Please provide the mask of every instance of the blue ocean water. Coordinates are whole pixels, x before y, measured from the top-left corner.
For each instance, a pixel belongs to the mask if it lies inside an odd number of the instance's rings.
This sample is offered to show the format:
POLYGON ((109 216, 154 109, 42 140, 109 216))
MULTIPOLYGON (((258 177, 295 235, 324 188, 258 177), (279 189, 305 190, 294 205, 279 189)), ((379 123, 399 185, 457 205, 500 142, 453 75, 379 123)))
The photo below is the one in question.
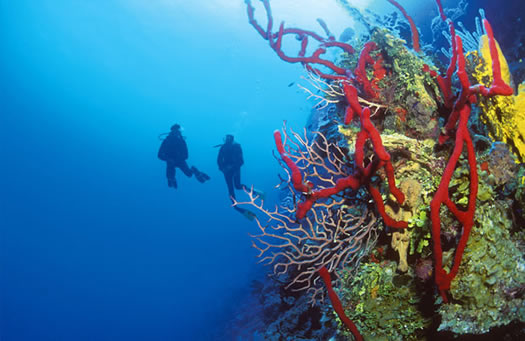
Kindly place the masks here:
MULTIPOLYGON (((271 152, 274 148, 272 133, 285 120, 296 130, 302 129, 314 103, 306 101, 307 95, 294 85, 304 73, 302 67, 282 62, 248 23, 245 6, 242 0, 188 1, 113 0, 109 1, 66 0, 41 1, 23 0, 0 0, 0 147, 2 162, 0 177, 0 341, 119 340, 223 340, 228 323, 235 318, 236 308, 249 298, 250 281, 264 277, 269 269, 257 264, 249 233, 256 233, 255 225, 231 208, 223 178, 216 164, 217 148, 226 134, 233 134, 244 150, 243 182, 266 192, 268 205, 277 203, 277 195, 273 190, 280 168, 271 152), (204 185, 178 172, 179 189, 167 188, 164 163, 157 159, 158 135, 168 131, 171 124, 180 123, 189 148, 189 162, 212 176, 204 185)), ((292 0, 272 1, 275 16, 293 25, 308 22, 315 28, 315 18, 321 16, 336 33, 346 26, 339 18, 347 16, 335 3, 304 11, 304 5, 292 0)), ((436 9, 432 0, 422 6, 413 1, 404 7, 423 14, 426 8, 436 9)), ((426 18, 414 15, 421 24, 426 18)))

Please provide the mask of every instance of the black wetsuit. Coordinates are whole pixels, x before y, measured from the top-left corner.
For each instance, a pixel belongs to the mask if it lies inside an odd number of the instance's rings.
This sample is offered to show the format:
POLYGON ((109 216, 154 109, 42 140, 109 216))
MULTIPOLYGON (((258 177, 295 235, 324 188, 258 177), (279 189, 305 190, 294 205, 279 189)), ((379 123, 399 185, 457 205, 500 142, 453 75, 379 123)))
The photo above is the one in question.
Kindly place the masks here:
POLYGON ((180 168, 186 176, 191 177, 194 173, 192 169, 190 169, 186 161, 188 157, 188 151, 186 143, 180 132, 171 132, 163 141, 158 152, 158 158, 162 160, 166 161, 166 176, 168 180, 168 185, 171 187, 176 187, 175 172, 175 168, 180 168))
POLYGON ((228 189, 229 196, 234 199, 236 198, 234 189, 245 189, 245 186, 241 182, 241 176, 240 172, 241 166, 244 164, 242 150, 240 144, 233 142, 229 142, 222 145, 219 152, 217 161, 219 169, 223 172, 228 189))

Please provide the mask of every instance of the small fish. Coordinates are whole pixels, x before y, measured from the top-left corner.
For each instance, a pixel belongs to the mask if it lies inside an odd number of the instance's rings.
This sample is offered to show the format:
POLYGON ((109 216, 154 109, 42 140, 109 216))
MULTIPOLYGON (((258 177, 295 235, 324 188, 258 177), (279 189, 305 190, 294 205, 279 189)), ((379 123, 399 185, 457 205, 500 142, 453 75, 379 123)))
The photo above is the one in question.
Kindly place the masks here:
POLYGON ((295 83, 296 82, 292 82, 288 84, 288 87, 290 87, 294 85, 295 83))
POLYGON ((351 28, 346 28, 340 36, 339 40, 342 42, 346 42, 350 41, 355 38, 355 33, 353 29, 351 28))

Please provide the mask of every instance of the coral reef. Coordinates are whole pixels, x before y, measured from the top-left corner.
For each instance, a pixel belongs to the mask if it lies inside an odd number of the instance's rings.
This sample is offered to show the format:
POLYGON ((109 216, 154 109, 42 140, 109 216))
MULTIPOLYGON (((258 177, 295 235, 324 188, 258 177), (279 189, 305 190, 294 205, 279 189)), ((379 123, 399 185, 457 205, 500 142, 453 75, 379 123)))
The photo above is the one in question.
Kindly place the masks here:
MULTIPOLYGON (((405 46, 398 33, 377 25, 378 19, 351 10, 366 27, 369 34, 338 42, 323 21, 319 21, 326 36, 280 24, 278 32, 272 32, 272 15, 268 0, 262 0, 268 24, 262 27, 255 18, 255 8, 246 0, 250 23, 283 61, 303 64, 313 91, 302 87, 316 103, 304 136, 285 130, 273 133, 279 160, 285 174, 279 187, 287 193, 279 208, 268 210, 253 192, 248 193, 251 200, 235 204, 253 206, 266 221, 256 218, 260 234, 255 235, 254 245, 263 261, 273 265, 274 273, 286 289, 308 294, 314 307, 326 301, 323 280, 335 312, 323 315, 338 320, 340 330, 331 335, 378 340, 422 340, 430 336, 486 334, 525 322, 525 262, 523 256, 525 248, 525 170, 523 153, 525 145, 525 84, 521 84, 514 97, 509 69, 487 20, 483 18, 486 35, 481 37, 479 52, 470 49, 479 35, 469 35, 461 24, 459 33, 438 0, 439 19, 448 29, 451 48, 449 64, 441 75, 437 70, 440 63, 426 46, 418 54, 405 46), (299 40, 301 47, 297 53, 284 52, 282 45, 291 34, 299 40), (338 59, 330 60, 327 49, 339 50, 338 59), (470 52, 463 52, 463 39, 468 40, 470 52)), ((411 22, 414 49, 419 38, 411 22)), ((408 12, 399 9, 410 22, 408 12)))
POLYGON ((372 263, 362 263, 356 275, 349 282, 342 291, 352 306, 348 310, 350 318, 354 320, 365 340, 420 340, 424 334, 424 330, 431 324, 431 318, 423 316, 418 306, 421 302, 417 292, 416 280, 410 275, 401 275, 396 273, 396 262, 388 261, 380 264, 372 263))
MULTIPOLYGON (((259 252, 260 261, 273 265, 274 276, 290 276, 289 281, 285 288, 297 291, 306 290, 311 294, 312 304, 322 297, 322 289, 317 272, 322 267, 332 270, 348 267, 355 267, 374 244, 377 238, 378 222, 376 215, 368 206, 369 196, 362 191, 358 194, 351 192, 319 202, 314 202, 308 210, 310 214, 301 220, 294 215, 296 208, 284 204, 273 210, 265 209, 259 197, 252 190, 248 194, 250 200, 246 202, 238 201, 234 205, 250 205, 262 214, 255 219, 261 233, 254 235, 253 245, 259 252)), ((316 186, 320 191, 336 186, 338 178, 345 175, 349 169, 345 161, 345 152, 338 146, 329 142, 328 138, 319 133, 313 141, 292 131, 288 132, 285 126, 283 130, 284 139, 287 143, 286 157, 287 163, 293 165, 293 170, 302 179, 297 181, 304 186, 316 186)), ((299 200, 289 182, 293 175, 287 173, 288 179, 282 185, 293 203, 299 200)), ((282 146, 282 156, 286 147, 282 146)))
POLYGON ((457 277, 451 284, 452 303, 443 305, 438 309, 443 319, 438 330, 449 330, 459 334, 471 333, 476 334, 486 333, 493 327, 507 324, 517 319, 525 322, 525 300, 522 296, 525 285, 525 261, 516 244, 516 237, 509 232, 512 223, 508 216, 506 203, 488 199, 478 207, 475 219, 475 224, 465 250, 463 262, 457 277))
POLYGON ((293 340, 307 341, 328 340, 339 335, 336 321, 332 315, 332 310, 325 306, 320 305, 312 306, 309 302, 310 298, 305 294, 283 289, 278 281, 268 281, 253 281, 251 288, 251 299, 243 303, 238 307, 236 320, 231 321, 228 332, 227 339, 236 340, 272 341, 293 340))

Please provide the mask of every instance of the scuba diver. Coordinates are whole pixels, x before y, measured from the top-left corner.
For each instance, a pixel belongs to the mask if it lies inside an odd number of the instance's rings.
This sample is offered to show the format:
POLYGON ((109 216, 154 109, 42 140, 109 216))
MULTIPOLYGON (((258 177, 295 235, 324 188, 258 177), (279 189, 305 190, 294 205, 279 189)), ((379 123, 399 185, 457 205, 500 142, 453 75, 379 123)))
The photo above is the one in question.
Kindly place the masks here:
POLYGON ((234 138, 233 135, 226 135, 225 142, 221 147, 218 154, 217 163, 220 171, 223 172, 227 186, 230 198, 236 199, 234 188, 239 190, 241 189, 246 190, 246 185, 241 184, 240 175, 241 177, 240 171, 241 167, 244 163, 242 149, 239 143, 234 142, 234 138))
MULTIPOLYGON (((224 144, 215 146, 220 148, 218 155, 217 162, 220 171, 223 172, 227 186, 230 199, 235 203, 236 198, 235 193, 235 189, 240 190, 247 190, 247 186, 241 183, 241 167, 244 163, 242 149, 240 144, 234 141, 234 136, 229 134, 225 136, 224 144)), ((250 211, 240 207, 234 206, 234 209, 245 215, 249 219, 253 219, 256 215, 250 211)), ((264 195, 260 191, 253 189, 256 194, 262 197, 264 195)))
POLYGON ((166 162, 166 175, 168 182, 168 186, 177 189, 177 183, 175 177, 175 172, 176 168, 181 169, 184 174, 189 177, 195 174, 195 178, 202 184, 211 178, 208 175, 198 170, 195 166, 189 167, 186 161, 188 157, 188 152, 187 145, 181 131, 181 126, 178 124, 174 124, 171 128, 171 132, 167 133, 168 137, 164 138, 158 152, 158 158, 161 160, 166 162))

